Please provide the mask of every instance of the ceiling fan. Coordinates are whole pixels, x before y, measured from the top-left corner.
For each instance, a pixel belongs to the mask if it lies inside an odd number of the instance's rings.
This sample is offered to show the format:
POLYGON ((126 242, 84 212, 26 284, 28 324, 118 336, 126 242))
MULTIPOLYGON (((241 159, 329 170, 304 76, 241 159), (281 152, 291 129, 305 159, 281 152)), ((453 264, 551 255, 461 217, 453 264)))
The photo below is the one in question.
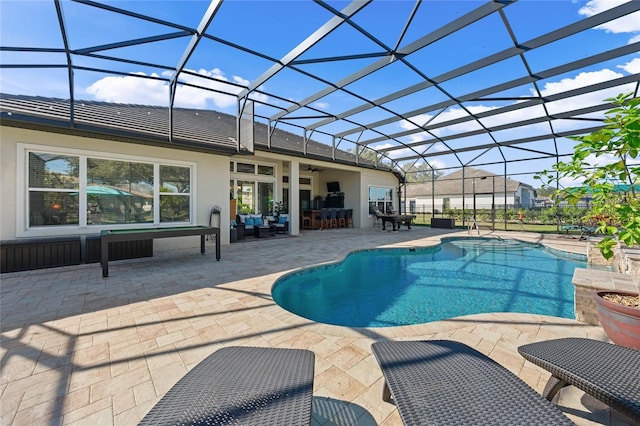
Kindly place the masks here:
POLYGON ((316 167, 309 165, 308 165, 306 169, 307 172, 320 172, 325 170, 326 169, 316 167))

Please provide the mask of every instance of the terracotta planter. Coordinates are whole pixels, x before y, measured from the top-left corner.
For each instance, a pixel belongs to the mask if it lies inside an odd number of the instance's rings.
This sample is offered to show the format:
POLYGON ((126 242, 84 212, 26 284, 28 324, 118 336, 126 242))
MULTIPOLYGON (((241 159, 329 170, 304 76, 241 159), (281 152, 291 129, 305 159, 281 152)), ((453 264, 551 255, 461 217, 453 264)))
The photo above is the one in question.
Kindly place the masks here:
POLYGON ((624 295, 633 295, 638 296, 638 293, 624 292, 616 292, 610 291, 596 291, 594 296, 600 323, 607 335, 611 340, 615 344, 640 350, 640 309, 625 306, 603 299, 601 295, 609 293, 616 293, 624 295))

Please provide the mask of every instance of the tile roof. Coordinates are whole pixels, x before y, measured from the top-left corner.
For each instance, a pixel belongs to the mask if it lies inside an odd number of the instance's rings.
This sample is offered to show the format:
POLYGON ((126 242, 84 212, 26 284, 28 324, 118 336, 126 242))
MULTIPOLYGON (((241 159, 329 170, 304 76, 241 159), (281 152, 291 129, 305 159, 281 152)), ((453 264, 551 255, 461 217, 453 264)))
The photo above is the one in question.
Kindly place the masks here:
MULTIPOLYGON (((493 193, 495 188, 495 193, 503 193, 506 184, 507 193, 514 193, 521 186, 533 189, 530 185, 508 178, 479 169, 468 167, 464 171, 465 184, 464 189, 465 194, 473 194, 474 178, 475 180, 475 194, 489 193, 493 193)), ((453 195, 462 194, 462 184, 463 172, 461 170, 436 179, 434 183, 435 195, 453 195)), ((407 184, 407 198, 430 196, 432 195, 432 186, 430 181, 417 184, 407 184)))
MULTIPOLYGON (((90 134, 95 137, 119 140, 133 143, 154 144, 208 152, 227 154, 251 154, 247 151, 237 151, 236 134, 236 116, 210 110, 177 108, 173 107, 173 137, 169 140, 170 126, 168 107, 112 103, 92 101, 76 101, 73 113, 73 124, 70 119, 71 113, 69 100, 34 96, 0 94, 0 124, 76 134, 90 134)), ((308 140, 305 155, 303 137, 278 129, 272 130, 271 147, 268 147, 268 127, 264 124, 256 121, 254 129, 255 149, 265 151, 272 151, 295 156, 372 168, 375 164, 362 158, 357 163, 355 154, 340 149, 335 149, 335 161, 332 157, 332 147, 312 140, 308 140)), ((390 168, 378 165, 377 169, 388 170, 390 168)))

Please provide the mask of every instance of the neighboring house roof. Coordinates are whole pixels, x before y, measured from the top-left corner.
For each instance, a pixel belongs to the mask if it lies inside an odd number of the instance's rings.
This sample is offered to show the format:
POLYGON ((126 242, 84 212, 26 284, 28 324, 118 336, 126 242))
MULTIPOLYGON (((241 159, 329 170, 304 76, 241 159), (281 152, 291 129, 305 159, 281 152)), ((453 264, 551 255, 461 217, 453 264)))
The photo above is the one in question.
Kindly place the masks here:
MULTIPOLYGON (((504 193, 506 183, 506 193, 515 193, 521 186, 533 190, 532 186, 518 181, 488 172, 484 170, 467 167, 464 171, 464 190, 465 194, 472 194, 475 179, 475 194, 493 193, 495 188, 495 193, 504 193)), ((435 196, 456 195, 462 195, 462 184, 463 172, 461 170, 445 176, 442 176, 435 180, 433 187, 435 196)), ((432 196, 432 185, 431 180, 423 183, 412 183, 407 185, 406 193, 408 198, 423 197, 432 196)))
MULTIPOLYGON (((70 134, 89 136, 132 143, 150 144, 231 155, 244 153, 237 151, 236 134, 236 116, 210 110, 197 109, 173 108, 173 138, 169 142, 169 107, 164 107, 89 101, 76 101, 73 113, 74 123, 70 122, 70 103, 68 99, 51 98, 31 96, 0 94, 0 124, 4 125, 70 134)), ((356 165, 356 157, 352 152, 336 149, 334 161, 332 157, 332 147, 312 140, 308 140, 305 155, 303 138, 292 133, 276 129, 272 131, 271 148, 267 146, 268 127, 262 123, 256 122, 254 127, 255 149, 276 152, 294 156, 341 163, 385 170, 391 170, 383 165, 376 166, 362 157, 356 165)))

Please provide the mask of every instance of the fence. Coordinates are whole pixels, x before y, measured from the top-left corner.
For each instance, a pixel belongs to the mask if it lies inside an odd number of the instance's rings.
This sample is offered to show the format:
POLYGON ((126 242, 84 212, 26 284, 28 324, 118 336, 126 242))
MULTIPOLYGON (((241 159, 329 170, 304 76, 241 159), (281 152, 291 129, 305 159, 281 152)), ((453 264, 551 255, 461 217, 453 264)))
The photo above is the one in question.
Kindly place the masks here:
MULTIPOLYGON (((475 216, 477 223, 491 224, 493 228, 507 229, 507 225, 524 223, 532 225, 560 226, 566 224, 578 224, 583 222, 590 209, 577 207, 546 207, 524 208, 513 205, 501 205, 497 204, 493 207, 490 205, 476 204, 475 216)), ((416 223, 429 224, 432 217, 441 218, 454 218, 457 225, 465 226, 474 216, 473 206, 468 206, 464 209, 446 209, 443 213, 436 210, 435 214, 425 206, 418 206, 409 210, 410 214, 416 215, 416 223)))

